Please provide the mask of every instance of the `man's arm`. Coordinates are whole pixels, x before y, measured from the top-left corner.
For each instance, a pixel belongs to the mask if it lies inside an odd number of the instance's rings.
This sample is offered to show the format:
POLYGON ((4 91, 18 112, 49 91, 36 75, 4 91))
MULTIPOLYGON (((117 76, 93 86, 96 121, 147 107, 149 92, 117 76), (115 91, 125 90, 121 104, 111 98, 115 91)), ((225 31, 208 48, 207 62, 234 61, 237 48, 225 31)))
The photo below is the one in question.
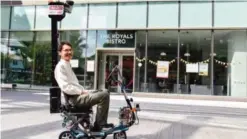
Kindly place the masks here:
POLYGON ((62 67, 57 67, 55 71, 55 78, 58 84, 58 85, 61 89, 61 90, 67 94, 74 95, 79 95, 81 94, 83 90, 79 87, 72 84, 68 81, 68 77, 66 73, 65 68, 61 66, 62 67))

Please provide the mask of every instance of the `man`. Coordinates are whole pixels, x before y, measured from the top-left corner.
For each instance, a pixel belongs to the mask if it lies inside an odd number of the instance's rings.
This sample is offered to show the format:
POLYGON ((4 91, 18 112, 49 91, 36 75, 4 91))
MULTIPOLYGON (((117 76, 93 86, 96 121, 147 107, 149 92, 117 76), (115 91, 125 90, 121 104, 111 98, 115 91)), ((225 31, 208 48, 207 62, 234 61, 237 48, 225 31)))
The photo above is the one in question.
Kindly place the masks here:
POLYGON ((61 42, 61 43, 58 49, 58 52, 61 58, 57 65, 56 65, 54 73, 55 74, 55 78, 61 90, 69 96, 69 101, 73 104, 77 106, 82 106, 91 107, 97 104, 98 104, 97 108, 96 121, 95 120, 93 131, 99 131, 104 127, 111 127, 114 125, 112 124, 107 124, 108 113, 109 107, 109 100, 110 100, 108 91, 106 90, 95 93, 91 93, 84 89, 84 87, 80 85, 78 80, 70 65, 70 61, 72 58, 73 53, 72 46, 69 42, 61 42))

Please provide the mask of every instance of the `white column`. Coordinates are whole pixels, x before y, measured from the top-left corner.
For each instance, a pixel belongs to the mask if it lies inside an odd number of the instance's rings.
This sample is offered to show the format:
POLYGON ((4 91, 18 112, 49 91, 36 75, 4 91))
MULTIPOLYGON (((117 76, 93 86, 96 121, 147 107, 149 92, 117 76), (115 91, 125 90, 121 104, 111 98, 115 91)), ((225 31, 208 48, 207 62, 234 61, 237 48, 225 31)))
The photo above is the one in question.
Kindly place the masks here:
POLYGON ((231 65, 228 69, 228 74, 229 82, 228 87, 231 87, 228 89, 230 92, 231 96, 244 97, 246 97, 247 95, 247 38, 246 31, 234 31, 230 33, 228 37, 228 62, 232 64, 231 65))

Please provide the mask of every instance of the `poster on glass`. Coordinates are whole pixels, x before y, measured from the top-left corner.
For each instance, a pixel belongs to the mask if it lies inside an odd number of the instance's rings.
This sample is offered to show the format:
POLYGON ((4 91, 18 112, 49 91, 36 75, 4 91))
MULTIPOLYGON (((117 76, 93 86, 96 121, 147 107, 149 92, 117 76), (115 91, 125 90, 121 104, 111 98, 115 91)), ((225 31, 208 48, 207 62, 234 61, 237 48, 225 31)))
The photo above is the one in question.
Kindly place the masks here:
POLYGON ((157 61, 157 70, 156 77, 159 78, 168 78, 169 74, 169 61, 157 61))

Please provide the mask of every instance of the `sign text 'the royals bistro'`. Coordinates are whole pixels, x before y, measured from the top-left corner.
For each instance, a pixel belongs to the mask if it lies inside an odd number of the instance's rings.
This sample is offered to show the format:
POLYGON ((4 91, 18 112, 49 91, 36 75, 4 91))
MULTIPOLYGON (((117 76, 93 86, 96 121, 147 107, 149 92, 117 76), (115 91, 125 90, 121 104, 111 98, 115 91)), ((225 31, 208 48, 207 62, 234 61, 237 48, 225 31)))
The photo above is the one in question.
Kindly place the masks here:
POLYGON ((104 47, 134 47, 135 34, 134 31, 120 31, 116 32, 107 32, 107 34, 102 34, 101 36, 105 41, 104 47))

